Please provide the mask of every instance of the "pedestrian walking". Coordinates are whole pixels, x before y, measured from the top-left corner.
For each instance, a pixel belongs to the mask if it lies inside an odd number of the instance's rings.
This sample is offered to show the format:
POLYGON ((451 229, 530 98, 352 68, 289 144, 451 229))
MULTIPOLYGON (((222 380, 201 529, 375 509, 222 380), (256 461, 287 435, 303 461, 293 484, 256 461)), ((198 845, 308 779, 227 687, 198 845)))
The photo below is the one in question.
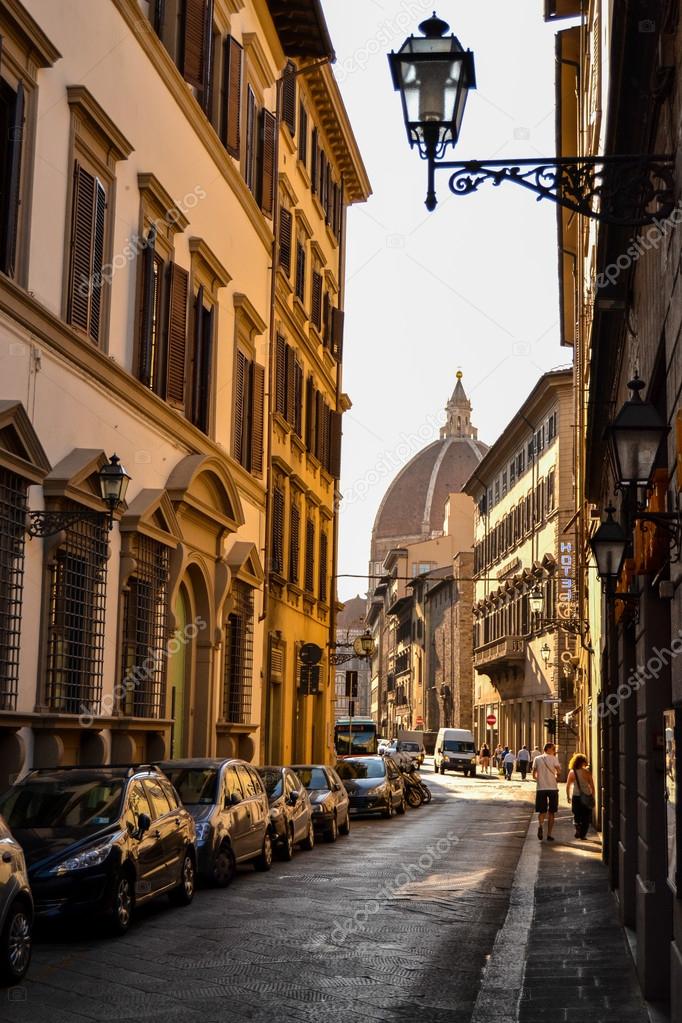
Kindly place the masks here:
POLYGON ((541 755, 540 749, 535 745, 531 753, 531 769, 536 757, 541 755))
POLYGON ((498 744, 494 751, 493 760, 495 767, 501 770, 501 759, 503 751, 503 748, 501 744, 498 744))
POLYGON ((525 782, 531 759, 531 755, 526 744, 517 752, 517 760, 522 780, 525 782))
POLYGON ((545 819, 547 818, 547 841, 554 841, 552 834, 555 816, 558 809, 558 780, 560 769, 560 763, 556 755, 556 747, 554 743, 548 741, 544 747, 544 753, 537 756, 534 761, 532 775, 537 782, 535 809, 539 816, 537 836, 541 842, 544 836, 543 832, 545 819))
POLYGON ((507 781, 511 781, 514 767, 516 761, 516 757, 512 750, 508 750, 504 757, 503 764, 504 764, 505 780, 507 781))
POLYGON ((491 755, 489 746, 484 742, 479 751, 479 761, 482 771, 489 773, 490 771, 490 759, 491 755))
POLYGON ((584 840, 588 832, 595 803, 595 787, 586 756, 581 753, 577 753, 571 758, 566 784, 566 795, 573 812, 575 829, 575 837, 584 840))

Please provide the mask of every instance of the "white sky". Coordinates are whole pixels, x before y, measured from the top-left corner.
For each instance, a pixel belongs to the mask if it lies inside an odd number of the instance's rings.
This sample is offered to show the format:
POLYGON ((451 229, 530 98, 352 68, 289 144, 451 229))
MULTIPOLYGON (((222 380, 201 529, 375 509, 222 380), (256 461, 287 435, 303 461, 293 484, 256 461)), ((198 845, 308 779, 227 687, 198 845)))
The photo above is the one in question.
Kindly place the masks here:
MULTIPOLYGON (((374 192, 370 201, 349 211, 344 386, 354 405, 345 416, 339 574, 366 574, 372 523, 388 484, 407 460, 435 437, 459 367, 473 407, 473 421, 485 443, 495 440, 543 371, 570 362, 570 351, 559 346, 555 206, 514 185, 484 185, 476 196, 452 196, 447 189, 447 171, 437 173, 438 209, 430 215, 425 209, 426 165, 407 144, 399 95, 393 92, 386 53, 400 44, 433 9, 431 0, 322 0, 338 59, 335 69, 374 192)), ((557 27, 543 23, 541 0, 441 0, 436 9, 465 47, 474 50, 478 88, 469 95, 459 144, 447 159, 502 158, 545 156, 554 154, 554 33, 557 27)), ((341 600, 366 591, 366 579, 338 579, 341 600)))

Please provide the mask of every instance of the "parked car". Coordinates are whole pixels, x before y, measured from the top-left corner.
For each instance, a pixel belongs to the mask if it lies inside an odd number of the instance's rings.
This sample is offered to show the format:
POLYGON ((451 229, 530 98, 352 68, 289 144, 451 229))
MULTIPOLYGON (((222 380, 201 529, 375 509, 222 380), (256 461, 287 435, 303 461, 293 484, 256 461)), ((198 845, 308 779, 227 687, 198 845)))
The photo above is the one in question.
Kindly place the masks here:
POLYGON ((292 859, 295 846, 299 843, 304 849, 313 850, 315 835, 311 802, 306 789, 293 771, 285 767, 262 767, 258 769, 269 799, 271 830, 276 847, 283 859, 288 861, 292 859))
POLYGON ((336 841, 338 834, 347 835, 350 831, 350 806, 347 792, 334 768, 322 765, 298 765, 291 768, 307 789, 312 807, 314 828, 323 833, 328 841, 336 841))
POLYGON ((270 830, 270 812, 268 798, 258 771, 248 763, 235 758, 205 758, 166 761, 160 765, 171 780, 196 824, 199 874, 205 879, 219 887, 226 887, 234 877, 237 864, 252 862, 257 870, 266 871, 270 869, 273 857, 273 848, 270 830))
POLYGON ((384 753, 389 744, 394 741, 386 737, 381 737, 378 742, 377 751, 380 754, 384 753))
POLYGON ((17 983, 24 977, 30 964, 34 910, 25 858, 21 847, 12 835, 4 820, 0 816, 0 982, 9 985, 17 983))
POLYGON ((472 731, 456 728, 441 728, 437 735, 434 759, 434 772, 440 772, 443 776, 446 770, 461 770, 466 775, 473 777, 476 773, 476 749, 472 731))
POLYGON ((341 758, 337 764, 337 771, 348 793, 352 812, 379 813, 390 819, 396 811, 401 814, 405 813, 406 806, 404 784, 401 773, 389 756, 370 755, 341 758))
POLYGON ((423 744, 416 741, 393 739, 385 747, 383 751, 379 748, 379 753, 386 753, 391 754, 395 752, 406 754, 409 758, 420 766, 422 765, 425 758, 425 752, 423 744))
POLYGON ((167 892, 177 906, 191 903, 195 887, 196 855, 194 822, 180 802, 171 782, 154 766, 131 767, 59 768, 32 771, 0 796, 0 811, 25 853, 37 916, 54 917, 69 914, 104 914, 115 933, 124 933, 130 926, 135 906, 167 892))

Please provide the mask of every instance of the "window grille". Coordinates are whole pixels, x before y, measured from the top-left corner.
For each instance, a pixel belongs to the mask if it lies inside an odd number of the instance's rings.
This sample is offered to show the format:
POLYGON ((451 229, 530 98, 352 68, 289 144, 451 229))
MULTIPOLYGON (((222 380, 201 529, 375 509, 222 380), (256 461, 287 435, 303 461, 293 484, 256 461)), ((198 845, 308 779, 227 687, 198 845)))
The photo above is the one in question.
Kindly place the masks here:
POLYGON ((168 653, 166 646, 168 635, 168 550, 166 546, 140 534, 135 557, 137 566, 135 575, 130 578, 124 597, 124 620, 121 665, 121 684, 125 689, 121 701, 121 712, 129 716, 148 718, 164 717, 165 707, 168 653))
POLYGON ((233 584, 233 593, 235 605, 226 623, 223 704, 223 720, 235 723, 249 723, 251 716, 253 665, 253 620, 254 614, 252 589, 242 581, 238 580, 233 584))
POLYGON ((6 469, 0 469, 0 710, 15 710, 17 698, 24 567, 26 496, 26 485, 20 476, 6 469))
MULTIPOLYGON (((46 679, 46 699, 50 710, 68 713, 99 713, 102 685, 108 543, 107 517, 103 514, 99 522, 78 522, 66 530, 66 540, 57 552, 50 571, 48 629, 48 649, 46 679)), ((72 502, 70 507, 76 509, 78 505, 72 502)))

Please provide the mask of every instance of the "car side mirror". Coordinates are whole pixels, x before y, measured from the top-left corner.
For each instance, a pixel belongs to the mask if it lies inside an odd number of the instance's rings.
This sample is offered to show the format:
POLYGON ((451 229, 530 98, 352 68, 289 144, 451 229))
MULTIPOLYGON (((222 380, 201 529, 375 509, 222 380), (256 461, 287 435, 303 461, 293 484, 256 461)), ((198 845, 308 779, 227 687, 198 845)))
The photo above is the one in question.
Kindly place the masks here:
POLYGON ((139 813, 137 819, 137 827, 136 838, 141 839, 151 826, 151 820, 148 814, 144 813, 139 813))
POLYGON ((238 805, 241 801, 240 796, 234 792, 226 797, 226 807, 238 805))
POLYGON ((292 791, 288 798, 289 805, 295 806, 299 800, 300 796, 300 791, 292 791))
POLYGON ((341 791, 343 787, 340 783, 335 783, 333 787, 333 791, 336 792, 341 791))

